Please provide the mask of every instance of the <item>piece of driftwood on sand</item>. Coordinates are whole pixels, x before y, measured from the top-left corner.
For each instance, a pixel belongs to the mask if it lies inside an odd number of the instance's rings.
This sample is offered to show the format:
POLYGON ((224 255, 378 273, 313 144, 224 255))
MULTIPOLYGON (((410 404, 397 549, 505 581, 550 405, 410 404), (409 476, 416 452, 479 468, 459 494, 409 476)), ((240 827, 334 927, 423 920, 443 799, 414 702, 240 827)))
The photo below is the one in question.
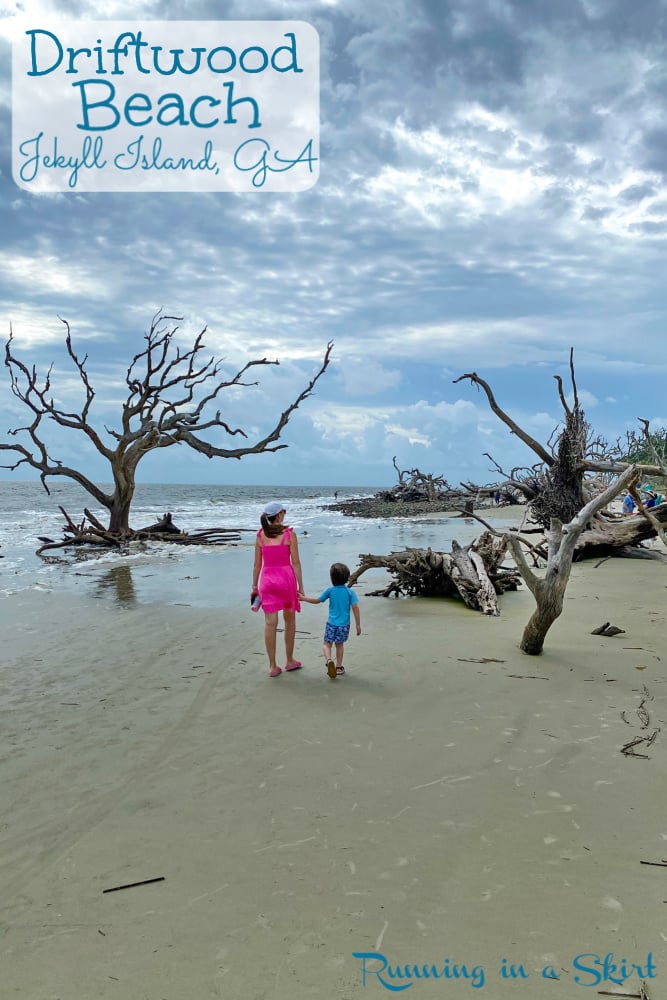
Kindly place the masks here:
POLYGON ((460 597, 468 607, 488 615, 499 615, 497 594, 518 588, 520 575, 515 568, 503 565, 507 552, 507 542, 505 538, 494 539, 490 532, 485 532, 481 537, 465 547, 453 540, 451 552, 411 548, 385 555, 360 554, 360 564, 350 578, 350 585, 356 583, 362 574, 372 568, 385 568, 394 577, 387 587, 371 592, 368 596, 429 596, 460 597))

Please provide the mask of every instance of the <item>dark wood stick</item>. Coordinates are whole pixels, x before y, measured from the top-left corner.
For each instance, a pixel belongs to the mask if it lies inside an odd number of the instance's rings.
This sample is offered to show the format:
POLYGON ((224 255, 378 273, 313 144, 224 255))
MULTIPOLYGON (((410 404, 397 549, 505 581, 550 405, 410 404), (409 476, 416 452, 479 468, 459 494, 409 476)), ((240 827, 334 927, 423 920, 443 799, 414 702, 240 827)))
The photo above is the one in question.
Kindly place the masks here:
POLYGON ((608 991, 597 991, 597 994, 600 995, 612 997, 629 998, 633 998, 633 1000, 641 1000, 642 994, 614 992, 608 991))
POLYGON ((130 883, 116 886, 103 890, 103 894, 149 884, 164 881, 166 877, 161 876, 130 883))
POLYGON ((508 677, 519 679, 534 679, 549 680, 549 677, 544 677, 537 675, 519 675, 509 674, 508 677))
POLYGON ((638 737, 626 744, 622 748, 622 752, 626 752, 626 751, 640 743, 645 742, 645 737, 638 737))

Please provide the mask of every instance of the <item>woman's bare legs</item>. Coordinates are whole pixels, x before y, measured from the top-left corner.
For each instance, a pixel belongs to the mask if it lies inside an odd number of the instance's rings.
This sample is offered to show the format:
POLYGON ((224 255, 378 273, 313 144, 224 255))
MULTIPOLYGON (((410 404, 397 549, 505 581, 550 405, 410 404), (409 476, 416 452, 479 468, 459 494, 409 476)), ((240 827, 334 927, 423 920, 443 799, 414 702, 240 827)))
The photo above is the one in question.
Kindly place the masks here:
POLYGON ((296 663, 294 656, 294 651, 296 631, 296 616, 294 611, 283 610, 284 626, 284 636, 286 656, 286 666, 288 667, 296 663))
POLYGON ((269 661, 269 671, 271 676, 277 676, 281 671, 276 662, 276 639, 278 620, 278 612, 265 613, 265 626, 264 633, 266 650, 269 661))

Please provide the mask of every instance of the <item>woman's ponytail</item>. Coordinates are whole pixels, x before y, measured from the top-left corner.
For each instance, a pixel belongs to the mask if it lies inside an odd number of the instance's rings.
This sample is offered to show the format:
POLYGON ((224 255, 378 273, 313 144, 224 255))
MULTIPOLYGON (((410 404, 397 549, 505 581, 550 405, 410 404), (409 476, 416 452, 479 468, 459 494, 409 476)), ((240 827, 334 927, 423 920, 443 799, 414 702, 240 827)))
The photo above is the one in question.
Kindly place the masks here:
POLYGON ((274 523, 277 516, 269 517, 263 512, 260 519, 261 526, 266 536, 270 538, 281 536, 285 529, 285 525, 274 523))

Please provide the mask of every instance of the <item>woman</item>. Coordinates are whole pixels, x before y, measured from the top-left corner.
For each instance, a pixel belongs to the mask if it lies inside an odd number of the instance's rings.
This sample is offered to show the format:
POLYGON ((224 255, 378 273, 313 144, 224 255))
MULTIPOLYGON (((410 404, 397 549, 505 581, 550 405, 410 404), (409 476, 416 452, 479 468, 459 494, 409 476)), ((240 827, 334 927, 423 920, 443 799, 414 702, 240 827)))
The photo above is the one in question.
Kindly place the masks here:
POLYGON ((286 511, 279 501, 270 501, 265 507, 261 517, 261 527, 256 539, 251 599, 259 592, 265 617, 265 642, 269 663, 269 677, 276 677, 283 672, 276 662, 276 637, 279 611, 283 611, 286 660, 285 671, 297 670, 302 666, 301 662, 294 659, 294 649, 296 629, 295 613, 301 610, 298 593, 304 593, 301 566, 296 533, 283 523, 286 511))

